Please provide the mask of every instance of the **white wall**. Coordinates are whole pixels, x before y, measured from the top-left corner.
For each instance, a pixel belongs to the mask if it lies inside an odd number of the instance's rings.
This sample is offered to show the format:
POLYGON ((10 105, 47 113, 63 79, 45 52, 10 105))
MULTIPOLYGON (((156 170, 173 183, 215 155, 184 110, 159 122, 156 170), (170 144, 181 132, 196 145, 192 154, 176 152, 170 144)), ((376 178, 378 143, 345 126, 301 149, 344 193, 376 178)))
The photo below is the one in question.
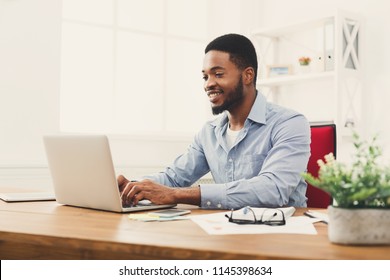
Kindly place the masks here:
POLYGON ((2 185, 13 185, 20 173, 28 179, 31 185, 39 185, 42 178, 47 178, 46 172, 42 173, 39 167, 44 163, 44 156, 41 135, 45 133, 58 131, 59 117, 59 85, 60 31, 61 0, 37 0, 33 1, 23 0, 14 1, 0 0, 0 176, 2 185))
POLYGON ((1 1, 0 3, 0 147, 0 165, 34 164, 42 161, 43 157, 41 139, 41 133, 58 130, 59 81, 60 27, 60 1, 45 0, 27 1, 1 1))

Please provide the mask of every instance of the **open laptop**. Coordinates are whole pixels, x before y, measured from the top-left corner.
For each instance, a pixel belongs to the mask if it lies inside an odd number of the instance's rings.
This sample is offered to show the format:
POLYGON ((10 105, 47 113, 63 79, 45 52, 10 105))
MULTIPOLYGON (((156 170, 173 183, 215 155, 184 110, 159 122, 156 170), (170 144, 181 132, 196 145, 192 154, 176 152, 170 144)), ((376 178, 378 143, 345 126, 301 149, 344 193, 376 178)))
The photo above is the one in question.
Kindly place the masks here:
POLYGON ((53 183, 55 196, 58 203, 68 205, 96 209, 117 212, 130 212, 174 207, 174 204, 166 205, 158 205, 145 202, 132 207, 123 207, 118 186, 108 140, 107 136, 103 135, 48 135, 43 137, 44 144, 53 183))

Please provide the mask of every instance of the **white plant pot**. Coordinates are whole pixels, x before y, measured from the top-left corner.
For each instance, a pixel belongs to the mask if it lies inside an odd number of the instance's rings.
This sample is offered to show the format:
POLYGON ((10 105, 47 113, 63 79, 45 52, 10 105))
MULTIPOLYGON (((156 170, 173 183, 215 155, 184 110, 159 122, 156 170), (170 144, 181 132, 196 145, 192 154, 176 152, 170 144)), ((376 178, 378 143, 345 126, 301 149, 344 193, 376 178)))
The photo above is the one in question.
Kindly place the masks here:
POLYGON ((309 65, 299 65, 299 73, 302 74, 306 74, 311 73, 311 66, 309 65))
POLYGON ((390 244, 390 209, 348 209, 329 206, 328 211, 329 218, 328 233, 329 240, 334 243, 347 244, 364 244, 368 245, 373 244, 390 244))

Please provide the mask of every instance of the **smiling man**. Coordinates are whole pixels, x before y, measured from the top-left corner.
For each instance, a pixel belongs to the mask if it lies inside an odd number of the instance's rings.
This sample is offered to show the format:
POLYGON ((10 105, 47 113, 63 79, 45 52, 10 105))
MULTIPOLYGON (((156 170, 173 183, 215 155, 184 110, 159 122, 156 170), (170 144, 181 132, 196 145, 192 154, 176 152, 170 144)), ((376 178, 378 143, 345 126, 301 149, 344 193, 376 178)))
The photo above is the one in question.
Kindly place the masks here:
POLYGON ((196 205, 208 209, 237 209, 245 206, 262 207, 278 207, 285 206, 306 207, 306 184, 300 174, 305 171, 310 154, 310 126, 304 116, 292 110, 269 103, 260 92, 256 91, 256 81, 258 64, 255 48, 249 39, 239 34, 227 34, 215 39, 206 46, 202 72, 204 81, 204 88, 210 102, 212 111, 218 118, 205 124, 202 129, 195 137, 187 152, 180 156, 163 172, 148 176, 137 182, 133 182, 120 175, 118 181, 124 204, 137 204, 139 200, 147 199, 157 204, 184 203, 196 205), (192 186, 195 182, 210 171, 215 183, 192 186))

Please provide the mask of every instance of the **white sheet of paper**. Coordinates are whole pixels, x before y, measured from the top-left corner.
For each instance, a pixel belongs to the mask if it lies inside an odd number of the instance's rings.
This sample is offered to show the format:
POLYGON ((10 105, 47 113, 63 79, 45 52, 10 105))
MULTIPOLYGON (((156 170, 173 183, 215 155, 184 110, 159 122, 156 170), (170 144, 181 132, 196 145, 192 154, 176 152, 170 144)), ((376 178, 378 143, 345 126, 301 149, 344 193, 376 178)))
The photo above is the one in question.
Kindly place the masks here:
POLYGON ((309 210, 304 214, 306 214, 310 217, 320 219, 322 219, 320 220, 326 223, 329 223, 329 219, 328 214, 322 212, 309 210))
POLYGON ((251 224, 247 225, 241 225, 229 222, 225 215, 226 213, 229 217, 231 212, 222 212, 220 213, 191 216, 191 220, 197 224, 210 235, 244 234, 265 234, 274 233, 297 234, 307 234, 314 235, 318 233, 312 223, 318 222, 321 219, 315 219, 303 216, 286 217, 286 225, 282 226, 255 225, 251 224))

